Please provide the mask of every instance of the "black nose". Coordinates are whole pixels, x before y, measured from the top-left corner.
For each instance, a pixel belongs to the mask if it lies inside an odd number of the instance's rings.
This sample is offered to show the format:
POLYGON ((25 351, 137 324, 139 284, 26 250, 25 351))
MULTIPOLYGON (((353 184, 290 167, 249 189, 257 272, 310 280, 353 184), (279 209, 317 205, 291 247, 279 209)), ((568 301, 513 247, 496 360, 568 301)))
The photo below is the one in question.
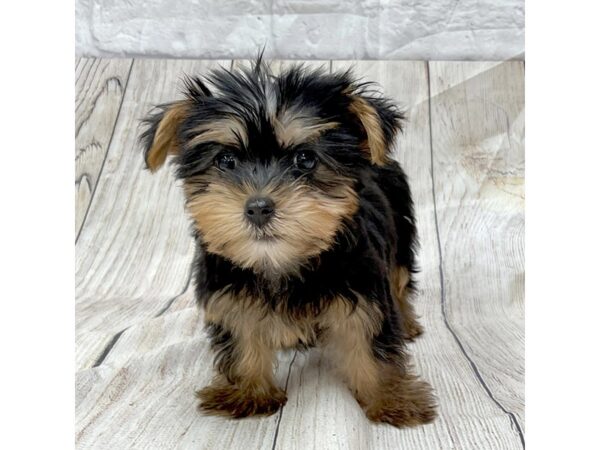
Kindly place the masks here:
POLYGON ((245 214, 248 220, 256 225, 261 226, 266 224, 274 214, 274 201, 267 197, 255 197, 249 199, 246 204, 245 214))

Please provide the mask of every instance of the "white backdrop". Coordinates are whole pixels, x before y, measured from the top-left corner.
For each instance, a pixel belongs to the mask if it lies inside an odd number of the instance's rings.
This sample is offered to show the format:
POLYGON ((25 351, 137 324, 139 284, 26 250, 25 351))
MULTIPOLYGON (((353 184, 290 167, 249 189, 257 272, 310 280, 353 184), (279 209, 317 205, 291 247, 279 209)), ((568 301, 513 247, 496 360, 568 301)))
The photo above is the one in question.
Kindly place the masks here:
POLYGON ((350 0, 344 1, 320 0, 76 0, 76 53, 81 56, 148 56, 214 58, 242 58, 255 56, 261 46, 266 45, 266 56, 270 58, 313 59, 433 59, 498 60, 524 57, 524 0, 350 0))

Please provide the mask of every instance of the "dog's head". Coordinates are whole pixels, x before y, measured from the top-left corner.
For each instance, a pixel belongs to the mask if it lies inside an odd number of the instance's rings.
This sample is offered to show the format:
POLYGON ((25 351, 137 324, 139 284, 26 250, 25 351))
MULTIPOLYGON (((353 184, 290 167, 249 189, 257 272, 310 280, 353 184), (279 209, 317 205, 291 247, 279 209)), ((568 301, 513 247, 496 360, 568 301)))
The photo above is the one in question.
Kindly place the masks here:
POLYGON ((151 172, 161 167, 169 155, 173 155, 179 177, 183 180, 188 209, 207 251, 223 256, 238 266, 271 276, 283 275, 294 271, 310 259, 331 247, 338 232, 359 208, 355 189, 360 172, 372 166, 386 164, 395 134, 400 129, 401 113, 388 101, 355 81, 349 72, 332 74, 296 66, 274 76, 266 64, 259 61, 253 67, 231 71, 219 68, 205 78, 186 79, 185 99, 161 106, 144 121, 147 127, 141 137, 145 151, 145 161, 151 172))

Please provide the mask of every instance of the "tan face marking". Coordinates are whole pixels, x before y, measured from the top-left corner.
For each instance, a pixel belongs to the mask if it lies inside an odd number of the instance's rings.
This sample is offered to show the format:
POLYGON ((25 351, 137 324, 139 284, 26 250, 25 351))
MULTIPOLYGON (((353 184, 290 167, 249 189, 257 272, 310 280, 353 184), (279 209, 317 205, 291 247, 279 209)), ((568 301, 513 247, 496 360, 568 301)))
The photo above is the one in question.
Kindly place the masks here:
MULTIPOLYGON (((322 133, 339 125, 338 123, 324 120, 315 116, 312 111, 293 106, 283 109, 278 112, 275 103, 277 99, 271 97, 276 94, 268 90, 267 107, 267 114, 277 141, 282 148, 288 147, 313 140, 319 137, 322 133)), ((200 124, 191 131, 197 134, 186 144, 189 149, 203 143, 212 142, 233 146, 241 142, 244 146, 248 146, 248 132, 245 124, 240 119, 233 117, 220 119, 200 124)))
POLYGON ((309 111, 303 111, 300 109, 292 107, 283 111, 272 119, 273 126, 278 143, 283 147, 287 147, 310 141, 316 139, 325 131, 337 127, 339 124, 335 122, 328 122, 313 116, 309 111))
POLYGON ((241 139, 244 145, 248 145, 248 137, 245 125, 238 119, 231 117, 200 124, 191 130, 198 134, 190 140, 186 145, 189 149, 198 145, 209 142, 216 142, 225 145, 237 145, 241 139))
MULTIPOLYGON (((187 180, 185 186, 188 198, 187 207, 210 252, 220 255, 245 268, 250 268, 260 273, 278 276, 295 271, 310 258, 330 248, 338 231, 341 227, 344 219, 352 216, 358 208, 357 195, 348 180, 341 180, 326 193, 309 186, 295 183, 276 186, 268 186, 259 192, 249 185, 234 186, 214 176, 210 181, 205 191, 194 195, 194 180, 187 180), (275 215, 263 229, 254 228, 244 217, 244 205, 249 197, 257 194, 270 196, 275 201, 275 215)), ((207 182, 205 177, 197 182, 207 182)))

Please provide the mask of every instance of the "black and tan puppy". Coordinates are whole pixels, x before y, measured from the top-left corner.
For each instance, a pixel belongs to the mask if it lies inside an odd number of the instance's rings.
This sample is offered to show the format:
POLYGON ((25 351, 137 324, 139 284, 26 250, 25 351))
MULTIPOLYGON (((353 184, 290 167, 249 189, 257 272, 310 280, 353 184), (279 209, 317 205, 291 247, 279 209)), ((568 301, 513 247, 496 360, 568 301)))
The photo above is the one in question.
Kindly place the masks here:
POLYGON ((406 427, 432 421, 436 413, 430 386, 411 373, 404 343, 422 333, 409 299, 413 286, 415 227, 412 199, 404 172, 389 156, 403 116, 390 102, 354 80, 349 72, 331 74, 295 66, 275 77, 261 60, 249 69, 213 71, 208 77, 187 79, 185 99, 161 106, 145 121, 147 127, 142 136, 147 166, 155 172, 171 154, 184 187, 188 210, 194 222, 197 250, 194 265, 197 300, 205 312, 206 324, 216 356, 217 375, 212 384, 198 392, 200 407, 208 412, 236 417, 273 413, 286 402, 286 393, 273 382, 274 354, 281 349, 321 346, 329 349, 334 362, 369 419, 406 427))

